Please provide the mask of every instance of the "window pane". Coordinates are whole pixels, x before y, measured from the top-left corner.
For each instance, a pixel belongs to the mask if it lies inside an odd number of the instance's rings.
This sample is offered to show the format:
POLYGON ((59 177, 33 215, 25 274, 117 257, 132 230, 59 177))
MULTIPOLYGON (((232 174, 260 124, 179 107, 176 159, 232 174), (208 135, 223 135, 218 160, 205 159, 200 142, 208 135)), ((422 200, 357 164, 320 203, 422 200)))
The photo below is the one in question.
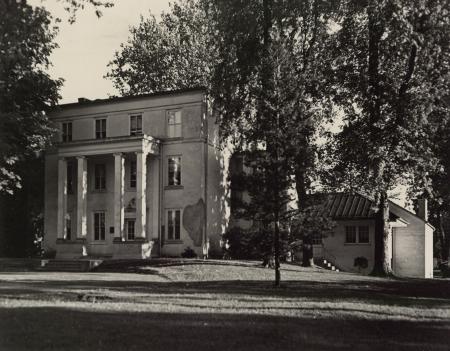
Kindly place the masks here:
POLYGON ((369 243, 369 227, 367 226, 360 226, 359 229, 359 243, 369 243))
POLYGON ((180 238, 180 210, 176 210, 175 213, 175 239, 179 240, 180 238))
POLYGON ((346 243, 356 243, 356 227, 352 226, 346 226, 346 243))
POLYGON ((136 162, 135 161, 131 161, 130 166, 130 186, 131 188, 135 188, 136 186, 137 177, 137 173, 136 162))
POLYGON ((127 223, 127 232, 128 240, 133 240, 135 237, 135 220, 128 220, 127 223))
POLYGON ((173 211, 168 211, 168 221, 167 225, 168 233, 168 238, 169 240, 173 240, 174 236, 174 224, 173 211))
POLYGON ((168 185, 181 185, 181 157, 169 157, 168 160, 168 185))

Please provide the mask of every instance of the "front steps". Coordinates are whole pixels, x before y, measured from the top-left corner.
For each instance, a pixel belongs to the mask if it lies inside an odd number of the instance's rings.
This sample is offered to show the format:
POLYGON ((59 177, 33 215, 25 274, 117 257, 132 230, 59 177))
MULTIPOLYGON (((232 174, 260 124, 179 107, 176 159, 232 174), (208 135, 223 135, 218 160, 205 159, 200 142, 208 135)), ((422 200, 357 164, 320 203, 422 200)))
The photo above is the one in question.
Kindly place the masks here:
POLYGON ((314 259, 316 265, 325 269, 333 271, 339 272, 341 271, 334 263, 330 261, 325 258, 314 259))
POLYGON ((49 260, 42 260, 41 266, 39 270, 49 272, 86 272, 90 271, 99 265, 100 265, 103 260, 99 259, 78 259, 80 260, 72 259, 53 259, 49 260))

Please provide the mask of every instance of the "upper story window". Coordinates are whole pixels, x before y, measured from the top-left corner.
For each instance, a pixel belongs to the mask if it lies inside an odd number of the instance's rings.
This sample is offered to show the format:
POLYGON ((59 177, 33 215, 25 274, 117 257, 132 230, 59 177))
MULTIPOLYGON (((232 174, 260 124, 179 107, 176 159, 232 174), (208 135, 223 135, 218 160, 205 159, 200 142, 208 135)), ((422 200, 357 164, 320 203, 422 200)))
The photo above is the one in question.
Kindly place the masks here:
POLYGON ((95 165, 94 174, 94 189, 97 190, 102 190, 106 189, 106 169, 105 164, 97 164, 95 165))
POLYGON ((74 166, 72 162, 67 162, 67 192, 70 194, 72 194, 74 190, 73 184, 74 176, 74 166))
POLYGON ((67 142, 72 141, 72 122, 65 122, 63 123, 62 124, 62 140, 63 142, 67 142))
POLYGON ((170 186, 174 186, 181 185, 181 156, 171 156, 169 157, 168 158, 168 185, 170 186))
POLYGON ((358 244, 356 243, 364 244, 368 244, 369 242, 369 227, 367 226, 347 226, 345 227, 346 231, 346 234, 345 243, 358 244))
POLYGON ((137 170, 136 161, 131 161, 130 164, 130 173, 129 184, 130 188, 136 188, 137 178, 137 170))
POLYGON ((179 110, 177 111, 169 111, 168 114, 168 137, 171 138, 181 137, 182 127, 181 111, 179 110))
POLYGON ((142 134, 142 115, 132 115, 134 116, 130 116, 130 135, 135 135, 142 134))
POLYGON ((95 121, 95 133, 96 139, 101 139, 106 138, 106 119, 98 119, 96 120, 95 121))

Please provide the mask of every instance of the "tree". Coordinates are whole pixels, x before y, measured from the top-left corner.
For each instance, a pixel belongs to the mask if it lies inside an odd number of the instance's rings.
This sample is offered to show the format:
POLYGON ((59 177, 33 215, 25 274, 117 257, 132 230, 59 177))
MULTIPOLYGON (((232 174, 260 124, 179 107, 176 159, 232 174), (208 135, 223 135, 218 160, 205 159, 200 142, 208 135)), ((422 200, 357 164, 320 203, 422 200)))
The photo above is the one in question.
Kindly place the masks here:
POLYGON ((127 42, 121 45, 120 51, 116 51, 114 58, 109 64, 110 70, 105 77, 112 80, 114 87, 123 95, 150 93, 158 91, 171 90, 197 86, 209 86, 212 67, 215 63, 213 38, 208 31, 208 19, 204 8, 198 1, 186 0, 176 3, 172 3, 168 13, 163 13, 159 22, 151 13, 148 19, 141 17, 139 25, 130 29, 131 35, 127 42))
POLYGON ((441 66, 443 38, 448 37, 446 26, 448 22, 448 3, 444 1, 420 1, 382 0, 366 2, 350 0, 343 2, 342 16, 339 22, 340 28, 335 35, 334 61, 336 81, 335 101, 345 110, 345 125, 335 142, 338 158, 334 169, 337 173, 344 174, 352 171, 352 179, 359 188, 374 196, 378 205, 375 229, 375 258, 373 275, 389 275, 393 272, 387 254, 390 239, 388 199, 387 192, 410 175, 424 174, 433 167, 435 161, 428 136, 429 118, 435 107, 435 102, 441 98, 446 84, 442 70, 448 69, 441 66))

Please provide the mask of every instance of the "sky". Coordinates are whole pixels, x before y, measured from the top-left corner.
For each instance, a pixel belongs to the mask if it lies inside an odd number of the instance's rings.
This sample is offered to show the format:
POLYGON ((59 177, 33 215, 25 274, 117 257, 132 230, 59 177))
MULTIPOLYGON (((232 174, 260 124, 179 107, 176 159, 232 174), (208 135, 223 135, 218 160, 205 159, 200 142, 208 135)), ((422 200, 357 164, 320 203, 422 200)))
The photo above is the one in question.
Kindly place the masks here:
POLYGON ((68 24, 69 15, 64 11, 62 3, 55 0, 32 0, 28 3, 34 6, 43 6, 55 17, 61 18, 63 22, 59 24, 59 33, 56 38, 59 48, 55 49, 50 58, 53 65, 48 71, 53 78, 61 78, 65 80, 64 85, 60 92, 62 99, 58 102, 63 103, 76 102, 79 97, 84 97, 89 99, 106 98, 110 95, 117 95, 118 93, 114 88, 111 81, 102 77, 108 72, 107 64, 113 59, 114 52, 120 49, 120 44, 126 42, 129 35, 129 28, 138 24, 140 20, 140 15, 146 16, 150 13, 157 15, 169 9, 169 0, 113 0, 116 6, 102 10, 103 16, 99 19, 95 14, 94 9, 90 7, 78 12, 75 24, 68 24))

